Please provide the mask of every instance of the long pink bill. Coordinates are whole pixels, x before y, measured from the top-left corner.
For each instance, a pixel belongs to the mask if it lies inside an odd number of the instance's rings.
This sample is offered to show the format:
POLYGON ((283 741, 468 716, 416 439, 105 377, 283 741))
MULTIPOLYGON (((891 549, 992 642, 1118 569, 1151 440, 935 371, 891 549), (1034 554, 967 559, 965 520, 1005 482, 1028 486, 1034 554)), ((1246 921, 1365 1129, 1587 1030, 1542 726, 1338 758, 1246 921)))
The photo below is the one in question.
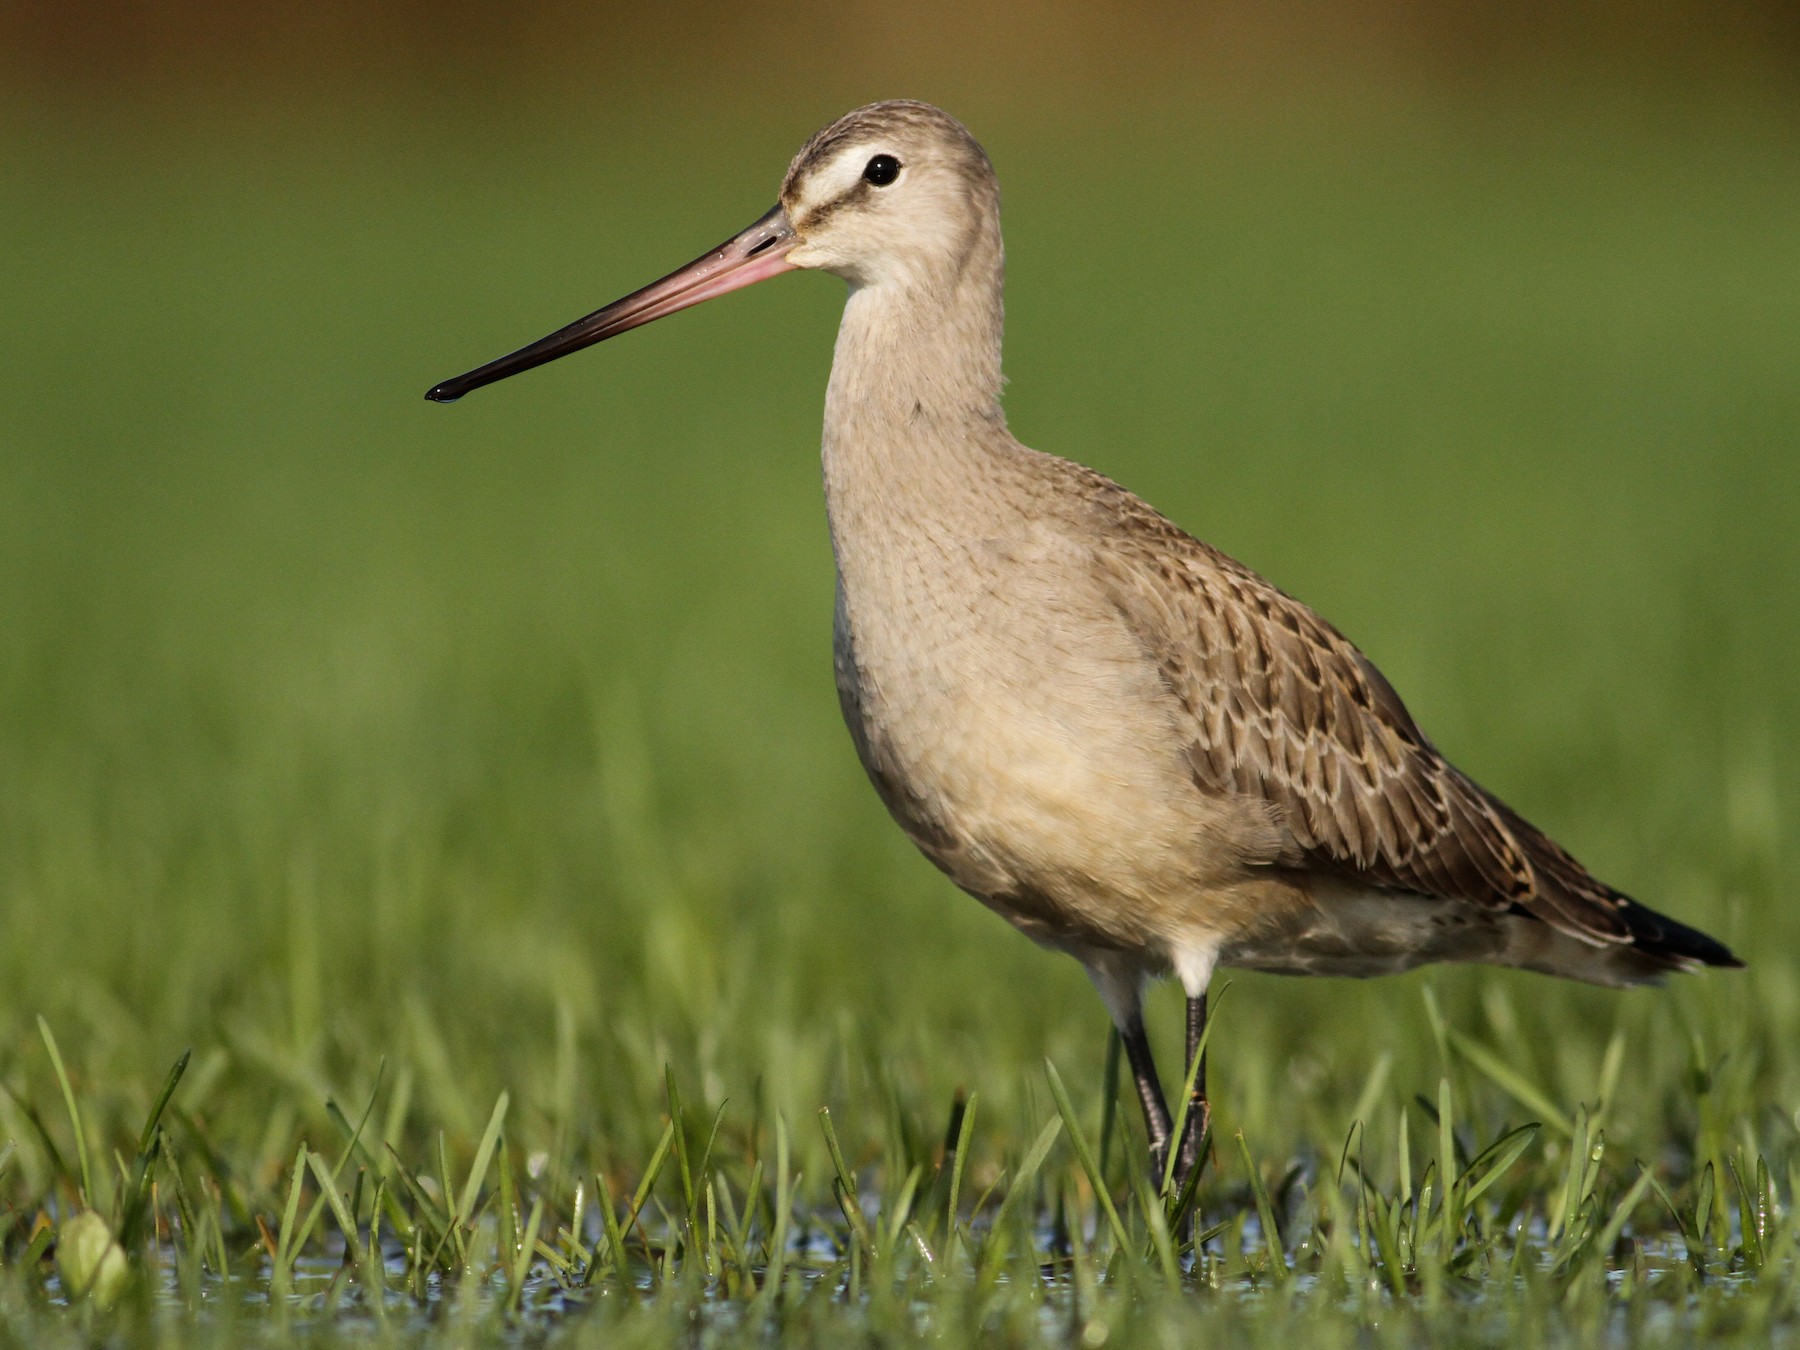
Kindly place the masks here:
POLYGON ((667 315, 793 269, 786 256, 797 241, 783 209, 778 205, 741 233, 677 271, 521 349, 433 387, 425 397, 441 404, 455 401, 472 390, 532 368, 667 315))

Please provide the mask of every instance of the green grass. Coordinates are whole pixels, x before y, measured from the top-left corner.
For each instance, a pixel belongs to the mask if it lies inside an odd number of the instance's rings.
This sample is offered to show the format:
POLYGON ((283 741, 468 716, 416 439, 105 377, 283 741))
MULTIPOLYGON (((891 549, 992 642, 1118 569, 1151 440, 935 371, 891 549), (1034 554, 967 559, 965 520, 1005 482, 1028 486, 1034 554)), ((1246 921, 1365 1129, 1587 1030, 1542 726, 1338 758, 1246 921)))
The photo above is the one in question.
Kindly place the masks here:
MULTIPOLYGON (((1256 130, 1195 108, 1147 140, 1003 117, 981 126, 1008 188, 1011 415, 1026 441, 1096 464, 1326 612, 1372 653, 1446 751, 1625 889, 1732 942, 1752 967, 1619 996, 1512 973, 1449 969, 1365 984, 1233 977, 1213 1040, 1214 1164, 1196 1196, 1210 1244, 1190 1277, 1141 1171, 1130 1103, 1102 1149, 1104 1016, 1076 966, 1020 939, 914 856, 861 780, 829 684, 830 565, 817 486, 816 423, 840 289, 815 276, 758 289, 443 409, 423 389, 659 274, 755 216, 810 117, 610 127, 604 136, 473 133, 449 111, 204 127, 11 118, 0 554, 0 1342, 264 1340, 901 1341, 1510 1344, 1794 1337, 1800 925, 1785 893, 1800 746, 1800 503, 1794 483, 1800 165, 1773 116, 1641 132, 1524 112, 1256 130)), ((1151 1006, 1168 1077, 1175 1072, 1177 1000, 1163 989, 1151 1006)))

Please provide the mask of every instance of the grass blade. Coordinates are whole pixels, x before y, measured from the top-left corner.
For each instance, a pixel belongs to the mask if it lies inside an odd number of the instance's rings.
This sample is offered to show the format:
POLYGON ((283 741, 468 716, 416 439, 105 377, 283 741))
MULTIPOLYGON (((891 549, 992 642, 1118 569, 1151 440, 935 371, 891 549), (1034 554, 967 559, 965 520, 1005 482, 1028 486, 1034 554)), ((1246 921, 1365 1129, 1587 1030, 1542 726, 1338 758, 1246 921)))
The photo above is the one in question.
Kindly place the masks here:
POLYGON ((524 1237, 519 1246, 510 1270, 510 1283, 507 1302, 508 1311, 517 1312, 521 1305, 526 1279, 528 1275, 544 1214, 544 1199, 540 1196, 535 1199, 524 1237))
POLYGON ((862 1212, 856 1180, 847 1167, 832 1123, 829 1108, 821 1108, 818 1114, 828 1151, 835 1173, 833 1188, 834 1197, 860 1245, 871 1259, 877 1254, 874 1237, 862 1212))
POLYGON ((191 1048, 178 1058, 150 1112, 141 1132, 137 1154, 126 1181, 126 1198, 118 1227, 120 1245, 129 1253, 135 1248, 138 1232, 149 1198, 149 1188, 156 1155, 161 1149, 160 1122, 168 1103, 186 1070, 192 1055, 191 1048))
POLYGON ((369 1257, 360 1239, 354 1215, 349 1211, 324 1158, 316 1153, 308 1152, 307 1162, 344 1237, 347 1256, 357 1268, 370 1295, 368 1301, 378 1321, 385 1321, 385 1300, 382 1296, 384 1282, 379 1271, 371 1276, 369 1257))
POLYGON ((1068 1130, 1072 1147, 1108 1220, 1118 1250, 1126 1250, 1129 1246, 1127 1232, 1114 1203, 1097 1160, 1080 1128, 1078 1118, 1061 1077, 1053 1062, 1046 1058, 1045 1067, 1052 1094, 1063 1122, 1068 1130))
POLYGON ((1269 1258, 1271 1271, 1278 1282, 1285 1282, 1290 1273, 1286 1260, 1284 1243, 1273 1210, 1273 1206, 1260 1173, 1251 1156, 1243 1132, 1238 1130, 1236 1136, 1239 1152, 1247 1171, 1269 1258))
POLYGON ((1573 1120, 1556 1106, 1544 1093, 1510 1065, 1464 1034, 1452 1028, 1446 1028, 1450 1043, 1469 1064, 1524 1107, 1565 1137, 1574 1137, 1575 1127, 1573 1120))
POLYGON ((1465 1189, 1461 1203, 1466 1211, 1477 1199, 1499 1180, 1531 1143, 1541 1129, 1539 1123, 1533 1122, 1518 1127, 1504 1135, 1471 1161, 1462 1178, 1465 1189))
POLYGON ((770 1312, 781 1295, 786 1268, 789 1227, 799 1177, 791 1172, 790 1142, 784 1116, 777 1114, 775 1120, 776 1148, 776 1191, 772 1229, 769 1240, 768 1258, 761 1289, 755 1297, 759 1312, 766 1316, 770 1312))
POLYGON ((970 1093, 960 1120, 952 1164, 949 1191, 946 1202, 947 1234, 945 1244, 945 1260, 948 1261, 959 1245, 961 1232, 961 1223, 959 1209, 961 1191, 980 1093, 970 1093))
POLYGON ((626 1259, 626 1232, 635 1225, 653 1189, 673 1146, 676 1125, 670 1120, 654 1150, 632 1200, 629 1212, 622 1225, 616 1216, 610 1188, 602 1176, 595 1174, 604 1232, 589 1254, 580 1287, 588 1287, 600 1269, 599 1244, 602 1239, 608 1243, 606 1268, 624 1271, 626 1259))
POLYGON ((1115 1136, 1118 1112, 1118 1094, 1122 1063, 1122 1037, 1116 1026, 1110 1029, 1103 1071, 1103 1104, 1100 1133, 1099 1162, 1103 1175, 1109 1162, 1112 1143, 1115 1136))
POLYGON ((304 1144, 299 1147, 294 1164, 288 1194, 278 1235, 272 1280, 275 1297, 284 1297, 290 1291, 292 1267, 295 1254, 295 1228, 306 1170, 307 1149, 304 1144))
POLYGON ((1005 1248, 1005 1232, 1007 1219, 1031 1185, 1064 1125, 1059 1116, 1049 1121, 1038 1134, 1022 1159, 1007 1191, 995 1213, 982 1254, 978 1282, 983 1283, 997 1272, 998 1261, 1005 1248))
POLYGON ((49 1054, 55 1074, 58 1080, 71 1121, 76 1143, 83 1203, 93 1208, 95 1203, 88 1149, 78 1105, 56 1041, 46 1019, 40 1014, 37 1020, 40 1033, 49 1054))
POLYGON ((1603 1261, 1611 1253, 1622 1235, 1633 1213, 1642 1201, 1653 1180, 1652 1174, 1646 1169, 1640 1169, 1640 1174, 1623 1199, 1619 1202, 1600 1235, 1593 1249, 1603 1261))
POLYGON ((173 1066, 140 1134, 138 1153, 140 1157, 148 1153, 165 1110, 187 1069, 193 1053, 191 1048, 184 1051, 173 1066))
POLYGON ((509 1104, 509 1093, 502 1091, 497 1100, 457 1205, 454 1217, 456 1222, 465 1227, 470 1225, 480 1187, 487 1173, 500 1138, 502 1128, 509 1104))

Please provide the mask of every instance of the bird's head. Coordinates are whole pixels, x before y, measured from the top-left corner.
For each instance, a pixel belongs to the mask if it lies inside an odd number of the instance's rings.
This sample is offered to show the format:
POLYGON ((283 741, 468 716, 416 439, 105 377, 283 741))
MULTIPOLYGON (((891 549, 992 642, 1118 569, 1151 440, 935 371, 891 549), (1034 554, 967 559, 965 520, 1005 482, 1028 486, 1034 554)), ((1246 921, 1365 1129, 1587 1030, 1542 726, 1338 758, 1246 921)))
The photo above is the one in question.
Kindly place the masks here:
POLYGON ((982 241, 989 241, 998 260, 998 189, 985 153, 959 122, 930 105, 906 100, 868 104, 814 134, 793 160, 782 184, 779 204, 740 233, 679 270, 515 352, 433 387, 425 397, 441 403, 714 297, 797 268, 831 271, 858 286, 944 287, 956 285, 982 241))
POLYGON ((786 257, 792 266, 828 270, 856 284, 932 284, 957 275, 998 216, 998 191, 994 173, 983 149, 957 120, 929 104, 891 100, 861 108, 831 124, 812 137, 793 160, 782 186, 779 200, 796 240, 786 257))

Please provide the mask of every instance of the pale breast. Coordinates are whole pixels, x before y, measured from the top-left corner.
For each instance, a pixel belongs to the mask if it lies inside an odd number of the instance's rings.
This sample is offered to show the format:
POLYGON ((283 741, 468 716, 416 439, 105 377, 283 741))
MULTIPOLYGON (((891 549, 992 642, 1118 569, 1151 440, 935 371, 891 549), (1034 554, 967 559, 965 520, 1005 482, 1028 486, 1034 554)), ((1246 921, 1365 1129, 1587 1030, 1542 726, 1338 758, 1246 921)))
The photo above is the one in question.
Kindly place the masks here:
POLYGON ((1014 531, 954 539, 889 539, 887 548, 840 559, 836 627, 837 680, 844 712, 862 761, 891 812, 920 847, 956 881, 1042 940, 1057 941, 1060 929, 1081 930, 1081 938, 1139 945, 1175 920, 1160 909, 1180 905, 1206 870, 1206 805, 1194 791, 1175 731, 1169 698, 1150 663, 1096 585, 1082 550, 1040 521, 1022 521, 1014 531))

